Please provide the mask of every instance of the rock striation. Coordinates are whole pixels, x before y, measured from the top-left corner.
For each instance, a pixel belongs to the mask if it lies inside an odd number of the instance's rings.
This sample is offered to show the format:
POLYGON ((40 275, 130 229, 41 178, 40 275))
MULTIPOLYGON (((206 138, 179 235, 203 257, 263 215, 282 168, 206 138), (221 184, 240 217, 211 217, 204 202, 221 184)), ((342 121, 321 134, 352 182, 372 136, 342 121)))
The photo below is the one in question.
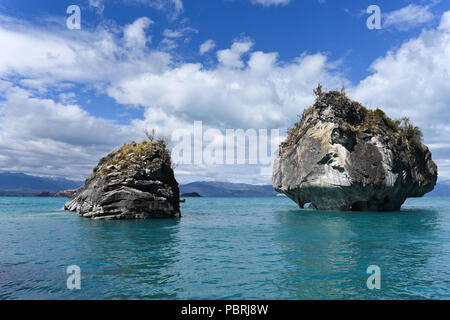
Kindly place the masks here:
POLYGON ((85 185, 75 191, 63 208, 70 211, 75 211, 84 217, 96 219, 139 219, 180 217, 179 200, 179 189, 171 164, 170 155, 163 140, 157 141, 145 141, 138 143, 125 144, 100 160, 99 164, 94 169, 90 177, 85 181, 85 185))
POLYGON ((361 211, 388 211, 399 210, 407 197, 420 197, 433 189, 437 179, 437 167, 428 148, 421 141, 421 132, 405 118, 400 121, 393 121, 379 109, 373 110, 367 109, 357 102, 351 100, 341 91, 322 92, 320 85, 315 91, 317 97, 313 106, 305 110, 300 120, 288 133, 287 139, 280 144, 278 155, 274 163, 273 174, 273 185, 275 190, 286 195, 302 208, 309 203, 311 208, 322 210, 361 211))

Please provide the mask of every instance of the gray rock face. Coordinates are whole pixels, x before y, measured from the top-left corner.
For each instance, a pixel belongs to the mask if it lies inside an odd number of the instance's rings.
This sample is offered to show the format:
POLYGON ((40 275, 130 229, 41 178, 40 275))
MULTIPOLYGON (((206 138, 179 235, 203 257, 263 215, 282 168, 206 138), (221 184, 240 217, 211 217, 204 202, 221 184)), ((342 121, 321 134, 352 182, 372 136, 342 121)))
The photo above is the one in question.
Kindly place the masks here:
POLYGON ((349 99, 345 95, 335 91, 319 94, 315 104, 304 112, 300 121, 291 131, 286 141, 282 143, 273 170, 273 186, 276 191, 285 194, 302 208, 309 202, 312 208, 320 210, 363 211, 384 211, 399 210, 407 197, 419 197, 433 189, 437 179, 437 167, 432 160, 430 151, 410 130, 419 128, 400 124, 390 119, 380 110, 372 111, 349 99))
POLYGON ((69 201, 63 206, 66 210, 78 212, 81 216, 96 219, 136 219, 180 217, 178 184, 174 177, 174 173, 171 167, 170 155, 167 151, 163 142, 148 142, 139 143, 126 144, 121 148, 114 151, 102 159, 94 169, 90 177, 86 180, 85 185, 72 194, 69 201))
POLYGON ((71 189, 67 190, 62 190, 57 192, 54 196, 57 197, 65 197, 72 198, 74 194, 79 190, 77 189, 71 189))

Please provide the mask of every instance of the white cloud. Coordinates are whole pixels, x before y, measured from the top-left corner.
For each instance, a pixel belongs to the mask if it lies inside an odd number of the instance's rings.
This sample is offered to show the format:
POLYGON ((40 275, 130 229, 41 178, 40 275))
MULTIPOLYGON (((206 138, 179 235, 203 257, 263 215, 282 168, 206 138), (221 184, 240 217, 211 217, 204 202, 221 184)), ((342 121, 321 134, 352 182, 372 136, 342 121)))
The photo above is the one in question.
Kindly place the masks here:
POLYGON ((178 42, 171 38, 163 38, 158 45, 158 49, 159 48, 164 51, 170 51, 176 49, 178 46, 178 42))
MULTIPOLYGON (((449 29, 442 29, 437 30, 423 31, 420 36, 404 43, 397 50, 388 52, 385 56, 378 59, 371 66, 372 74, 360 82, 357 87, 352 90, 352 94, 361 101, 373 106, 380 106, 388 110, 390 114, 396 117, 408 115, 418 122, 431 121, 435 124, 441 122, 450 102, 450 34, 449 29)), ((445 119, 447 123, 450 119, 450 115, 445 119)))
POLYGON ((164 37, 160 42, 158 46, 163 50, 166 51, 170 51, 178 47, 180 42, 188 43, 190 41, 190 37, 186 35, 189 33, 198 33, 198 30, 194 28, 188 27, 184 27, 177 30, 167 29, 164 30, 162 34, 164 37))
POLYGON ((0 161, 0 169, 14 171, 62 176, 80 179, 87 176, 95 163, 102 156, 117 146, 118 141, 126 141, 143 135, 135 127, 117 125, 110 121, 91 116, 77 105, 64 104, 58 103, 53 100, 34 97, 30 92, 3 81, 0 93, 4 100, 0 102, 0 147, 2 154, 0 161))
POLYGON ((390 117, 397 118, 408 116, 424 130, 425 142, 429 143, 435 158, 448 157, 450 153, 450 149, 444 147, 443 142, 447 142, 450 131, 450 114, 449 110, 450 102, 450 30, 449 25, 450 11, 443 15, 439 27, 435 30, 425 30, 417 37, 405 42, 397 49, 376 60, 371 67, 372 74, 363 80, 354 88, 347 91, 355 99, 369 106, 382 108, 390 117))
POLYGON ((53 29, 40 29, 24 21, 7 19, 0 15, 0 43, 8 43, 0 52, 0 78, 14 77, 21 79, 21 83, 25 86, 42 89, 49 85, 62 85, 66 82, 91 83, 97 85, 102 85, 106 82, 145 70, 154 72, 166 68, 171 59, 169 55, 155 50, 151 51, 144 46, 149 37, 144 32, 144 28, 150 23, 148 18, 141 18, 124 28, 124 38, 119 38, 107 29, 101 28, 92 32, 81 30, 75 33, 53 29), (146 59, 141 59, 145 53, 146 59), (130 47, 133 43, 135 47, 130 47))
POLYGON ((64 93, 66 92, 59 94, 60 101, 65 104, 74 104, 76 101, 76 95, 74 92, 70 92, 64 93))
POLYGON ((423 6, 411 4, 410 5, 394 11, 389 12, 383 15, 383 28, 388 28, 393 27, 399 30, 404 31, 408 30, 412 28, 417 27, 431 21, 434 17, 430 10, 430 6, 423 6))
POLYGON ((441 19, 441 20, 440 24, 438 28, 440 30, 446 31, 450 31, 450 11, 448 11, 444 13, 441 19))
POLYGON ((244 65, 241 59, 242 55, 250 50, 254 43, 250 41, 237 41, 233 43, 231 48, 218 51, 217 56, 218 61, 223 65, 227 67, 234 68, 242 68, 244 65))
MULTIPOLYGON (((174 129, 191 125, 193 120, 203 120, 206 126, 216 126, 221 129, 253 126, 257 128, 287 123, 298 113, 299 109, 312 102, 311 91, 319 77, 328 84, 332 78, 327 69, 327 58, 322 55, 304 55, 289 64, 278 65, 277 53, 250 52, 253 43, 249 41, 236 41, 231 47, 218 53, 221 63, 207 71, 201 64, 180 63, 172 66, 171 56, 142 46, 148 37, 141 32, 146 24, 139 20, 132 25, 139 27, 119 38, 104 28, 93 32, 83 31, 73 38, 71 34, 38 29, 20 21, 0 25, 0 41, 7 41, 12 44, 0 52, 0 73, 7 81, 1 84, 7 87, 0 95, 4 100, 0 117, 3 152, 0 168, 42 174, 64 174, 68 177, 78 177, 86 175, 99 158, 115 146, 139 136, 141 127, 155 127, 160 133, 169 134, 174 129), (107 92, 120 103, 139 105, 145 107, 144 118, 133 120, 129 125, 119 126, 109 121, 91 116, 81 106, 73 104, 78 93, 74 85, 96 86, 98 93, 107 92), (51 93, 59 97, 60 103, 45 97, 51 93), (135 46, 130 48, 124 44, 134 42, 135 46)), ((248 179, 261 179, 249 175, 248 179)))
POLYGON ((99 13, 103 13, 104 9, 104 7, 103 0, 89 0, 89 6, 96 8, 99 13))
MULTIPOLYGON (((210 125, 228 128, 268 128, 289 125, 299 112, 313 101, 312 90, 319 81, 331 87, 339 86, 339 77, 329 72, 327 58, 321 54, 301 56, 292 63, 279 65, 276 53, 252 52, 246 65, 237 54, 234 59, 226 59, 215 68, 205 70, 201 64, 183 64, 159 74, 151 73, 144 73, 119 81, 107 90, 108 94, 121 104, 141 105, 169 115, 174 115, 186 122, 201 120, 210 125), (243 68, 228 68, 237 66, 243 68)), ((238 47, 235 42, 232 47, 238 47)), ((250 47, 246 45, 245 52, 250 47)))
POLYGON ((130 48, 133 48, 133 50, 142 50, 145 48, 146 44, 151 42, 151 37, 146 35, 146 30, 149 28, 150 24, 155 23, 147 17, 142 17, 137 19, 131 24, 127 25, 124 30, 124 37, 125 45, 130 48))
POLYGON ((255 4, 259 4, 265 6, 271 6, 284 5, 288 4, 291 0, 251 0, 251 2, 255 4))
POLYGON ((165 29, 163 32, 163 36, 167 37, 168 38, 178 38, 183 36, 183 33, 181 31, 177 30, 165 29))
MULTIPOLYGON (((158 74, 147 72, 143 72, 117 82, 108 88, 107 93, 119 103, 144 106, 146 110, 143 120, 134 120, 133 125, 140 127, 156 127, 158 131, 168 135, 174 129, 192 127, 193 121, 202 120, 205 128, 216 127, 223 132, 227 129, 248 128, 282 128, 290 126, 299 113, 313 102, 312 89, 320 82, 331 89, 339 86, 341 77, 331 68, 334 64, 329 62, 324 54, 303 54, 290 63, 279 63, 277 53, 251 52, 252 42, 235 41, 230 48, 218 52, 219 64, 212 68, 207 69, 199 63, 183 63, 158 74), (248 55, 248 59, 242 57, 243 52, 248 55)), ((242 166, 212 166, 202 171, 215 179, 261 183, 270 183, 270 176, 261 176, 259 166, 240 165, 242 166)), ((184 181, 198 180, 200 176, 194 166, 180 166, 177 171, 177 176, 184 181)))
MULTIPOLYGON (((180 16, 183 13, 184 9, 182 0, 117 0, 122 2, 123 4, 144 6, 167 12, 169 20, 174 20, 180 16)), ((102 13, 104 10, 106 0, 89 0, 89 6, 97 8, 98 13, 102 13)))
POLYGON ((199 51, 201 55, 202 55, 210 51, 215 48, 216 45, 214 41, 212 40, 208 40, 201 44, 199 51))
MULTIPOLYGON (((0 24, 0 43, 9 43, 0 52, 0 77, 8 81, 0 81, 0 144, 3 151, 0 160, 0 169, 45 173, 68 171, 66 176, 78 175, 94 165, 100 155, 109 151, 112 147, 139 136, 141 127, 154 127, 166 135, 176 128, 187 128, 195 120, 202 120, 205 126, 222 129, 231 128, 283 128, 292 125, 299 113, 313 102, 312 89, 320 82, 331 89, 340 87, 341 77, 334 63, 329 61, 323 53, 303 54, 291 61, 279 61, 277 52, 253 51, 254 42, 244 39, 234 41, 230 48, 217 51, 217 64, 207 67, 199 63, 173 62, 172 55, 147 47, 149 35, 145 30, 150 25, 145 19, 133 23, 135 30, 118 35, 106 29, 99 29, 93 32, 83 30, 74 37, 69 33, 38 29, 23 22, 12 21, 0 24), (107 94, 120 104, 144 107, 144 116, 121 126, 107 120, 93 117, 73 100, 79 94, 71 84, 95 86, 98 92, 107 94), (53 92, 57 88, 60 103, 45 96, 47 91, 53 92)), ((354 87, 346 89, 350 96, 369 106, 380 107, 393 117, 408 115, 424 129, 426 142, 432 147, 434 159, 445 159, 450 153, 444 142, 448 141, 450 116, 450 12, 446 12, 436 30, 423 31, 419 37, 410 40, 374 62, 369 76, 354 87)), ((258 167, 251 169, 236 166, 225 169, 228 177, 254 182, 270 181, 270 177, 260 177, 258 167)), ((205 168, 182 167, 182 175, 191 177, 205 168)), ((205 170, 212 176, 223 179, 225 173, 219 166, 205 170)))
POLYGON ((438 183, 441 183, 450 184, 450 160, 448 159, 437 159, 435 161, 438 167, 438 183))
POLYGON ((131 3, 135 3, 151 7, 156 9, 165 11, 169 13, 169 18, 170 20, 174 20, 180 16, 183 12, 184 8, 182 0, 150 0, 152 1, 146 0, 123 0, 123 1, 131 3))
MULTIPOLYGON (((208 69, 198 63, 172 63, 171 55, 149 48, 146 44, 150 35, 145 31, 151 23, 146 18, 141 18, 124 28, 123 36, 103 28, 93 31, 81 30, 74 38, 73 33, 54 30, 43 30, 22 21, 13 21, 0 25, 0 42, 12 44, 0 52, 0 75, 12 83, 8 84, 21 91, 21 99, 10 94, 0 96, 7 98, 1 120, 6 124, 2 130, 4 145, 9 145, 10 152, 3 154, 1 168, 8 168, 44 174, 63 171, 62 163, 72 163, 63 148, 82 154, 98 154, 103 153, 139 134, 141 127, 155 127, 161 133, 169 135, 173 129, 191 126, 194 120, 203 120, 205 127, 215 126, 221 130, 228 128, 266 128, 290 126, 292 121, 301 110, 312 102, 312 89, 320 81, 332 87, 337 86, 339 82, 324 54, 302 55, 290 63, 278 63, 277 53, 252 52, 253 42, 243 39, 234 42, 229 49, 217 51, 218 64, 208 69), (78 93, 74 85, 95 87, 99 93, 106 93, 121 104, 145 107, 144 118, 132 120, 128 126, 118 126, 104 119, 91 117, 81 106, 73 104, 78 93), (27 107, 23 110, 37 120, 37 124, 26 127, 26 121, 20 121, 12 110, 19 109, 22 104, 27 107), (36 147, 28 150, 25 156, 22 146, 31 140, 36 147), (44 143, 53 146, 50 153, 38 151, 44 143), (44 97, 48 93, 56 93, 61 103, 44 97), (37 115, 38 109, 42 109, 42 115, 37 115), (26 164, 20 159, 30 159, 26 164), (94 147, 96 152, 86 150, 94 147), (125 132, 119 135, 110 132, 125 132)), ((96 164, 97 156, 77 160, 77 169, 66 173, 70 177, 88 172, 87 168, 96 164)), ((246 179, 261 179, 252 174, 246 179)), ((175 35, 167 30, 166 35, 175 35)), ((230 166, 229 171, 231 177, 233 170, 230 166)), ((264 177, 268 183, 271 177, 264 177)))
POLYGON ((182 0, 172 0, 175 12, 176 15, 180 15, 183 11, 183 5, 182 0))

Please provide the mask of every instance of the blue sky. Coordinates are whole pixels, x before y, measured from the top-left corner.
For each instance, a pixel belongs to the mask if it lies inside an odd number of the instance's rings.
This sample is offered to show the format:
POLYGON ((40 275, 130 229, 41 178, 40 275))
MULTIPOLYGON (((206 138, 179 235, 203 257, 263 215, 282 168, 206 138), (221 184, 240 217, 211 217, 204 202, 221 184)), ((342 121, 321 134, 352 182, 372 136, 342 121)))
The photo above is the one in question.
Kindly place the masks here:
MULTIPOLYGON (((285 128, 293 125, 296 115, 313 102, 312 89, 319 81, 330 89, 339 89, 343 80, 350 96, 372 107, 382 107, 391 117, 409 116, 421 127, 439 168, 440 180, 450 179, 450 112, 450 3, 442 1, 229 0, 126 0, 42 1, 4 0, 0 5, 0 144, 0 170, 17 171, 41 175, 55 175, 78 179, 85 177, 101 156, 126 141, 143 138, 142 128, 154 128, 167 136, 178 128, 191 128, 194 121, 203 121, 203 126, 223 130, 230 128, 285 128), (373 3, 381 7, 382 29, 368 30, 366 8, 373 3), (81 8, 81 30, 68 30, 66 8, 74 3, 81 8)), ((182 182, 198 180, 227 180, 235 182, 270 183, 270 176, 261 175, 258 166, 245 165, 223 166, 182 166, 177 169, 177 178, 182 182)))

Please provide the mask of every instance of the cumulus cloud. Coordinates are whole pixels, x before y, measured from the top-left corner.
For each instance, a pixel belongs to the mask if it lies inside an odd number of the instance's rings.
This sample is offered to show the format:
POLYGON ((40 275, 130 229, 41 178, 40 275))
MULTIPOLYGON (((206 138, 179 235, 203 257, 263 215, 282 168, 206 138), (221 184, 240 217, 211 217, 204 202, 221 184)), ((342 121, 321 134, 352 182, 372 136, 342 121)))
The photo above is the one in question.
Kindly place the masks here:
MULTIPOLYGON (((330 87, 336 87, 339 83, 339 77, 330 72, 326 55, 320 54, 299 56, 294 62, 282 65, 278 64, 277 53, 252 52, 244 65, 238 54, 218 64, 216 68, 206 70, 200 63, 192 64, 186 63, 159 74, 145 73, 119 81, 108 88, 107 93, 121 104, 139 105, 154 109, 160 108, 160 112, 174 115, 187 122, 202 120, 211 125, 229 128, 249 127, 264 128, 283 126, 305 107, 313 101, 312 90, 319 81, 330 87)), ((241 47, 241 43, 234 43, 231 50, 248 51, 250 44, 241 47)))
POLYGON ((172 0, 173 5, 175 10, 175 14, 178 16, 179 15, 183 12, 183 5, 182 0, 172 0))
POLYGON ((121 126, 107 120, 91 116, 77 105, 64 104, 58 103, 51 99, 38 98, 28 91, 3 81, 0 91, 1 96, 4 100, 0 102, 0 147, 2 151, 2 158, 0 158, 0 169, 6 170, 62 176, 81 179, 88 174, 94 162, 107 152, 116 147, 117 141, 126 141, 143 135, 135 127, 121 126))
POLYGON ((201 45, 199 49, 200 54, 202 55, 210 51, 215 48, 216 45, 214 41, 212 40, 208 40, 201 44, 201 45))
POLYGON ((438 29, 441 30, 446 31, 450 31, 450 11, 448 11, 444 13, 441 19, 438 29))
MULTIPOLYGON (((0 162, 0 170, 21 171, 34 174, 56 175, 80 179, 87 176, 99 158, 124 142, 145 137, 136 125, 118 125, 112 121, 90 115, 82 106, 76 104, 76 85, 95 87, 100 94, 109 83, 142 71, 159 72, 170 64, 171 57, 167 54, 142 47, 142 33, 125 32, 118 36, 113 32, 100 28, 92 32, 80 31, 75 38, 69 33, 59 30, 42 29, 22 21, 3 17, 0 26, 0 43, 9 43, 0 52, 0 77, 5 80, 0 81, 0 147, 2 151, 0 162), (137 45, 130 48, 125 45, 133 40, 137 45)), ((139 19, 137 24, 144 26, 147 22, 139 19)))
POLYGON ((250 50, 253 45, 253 41, 237 41, 233 43, 231 48, 218 51, 217 56, 218 61, 224 66, 234 68, 242 68, 244 65, 241 59, 242 55, 250 50))
POLYGON ((184 8, 182 0, 150 0, 152 1, 146 0, 121 0, 130 3, 135 3, 146 6, 161 10, 168 12, 168 16, 170 20, 174 20, 180 16, 183 12, 184 8))
POLYGON ((6 20, 0 15, 0 43, 8 43, 0 52, 0 77, 4 78, 11 77, 22 79, 22 84, 36 88, 44 88, 48 85, 62 84, 66 82, 91 83, 97 84, 146 70, 154 72, 163 69, 169 64, 171 59, 169 55, 155 50, 151 51, 144 46, 149 37, 144 33, 145 27, 150 24, 149 18, 140 18, 124 28, 123 38, 119 38, 112 32, 104 28, 100 28, 92 32, 82 30, 76 33, 52 29, 41 29, 20 20, 6 20), (146 54, 146 60, 142 59, 142 54, 146 54))
MULTIPOLYGON (((418 122, 432 121, 428 123, 442 122, 443 113, 448 107, 450 99, 450 30, 443 27, 447 23, 447 14, 443 17, 439 30, 424 30, 420 36, 404 43, 396 50, 388 52, 385 56, 378 59, 371 65, 372 74, 360 82, 357 87, 352 90, 352 94, 358 99, 372 106, 382 106, 387 109, 389 113, 396 117, 408 115, 418 122)), ((450 114, 446 122, 450 119, 450 114)))
POLYGON ((103 13, 104 9, 104 5, 103 0, 89 0, 89 6, 96 8, 99 13, 103 13))
POLYGON ((184 35, 183 34, 181 31, 177 30, 165 29, 163 32, 163 36, 167 37, 168 38, 178 38, 184 35))
MULTIPOLYGON (((278 52, 265 52, 254 50, 255 43, 247 39, 235 40, 230 47, 216 51, 217 64, 205 66, 200 63, 173 62, 171 54, 161 52, 147 45, 150 38, 149 21, 142 18, 123 28, 123 34, 117 34, 101 28, 93 32, 82 30, 75 39, 71 34, 38 29, 17 21, 0 24, 0 43, 9 43, 0 52, 0 76, 7 81, 0 81, 0 144, 3 151, 0 160, 0 168, 38 173, 63 173, 68 170, 66 176, 73 177, 94 165, 100 155, 110 151, 114 146, 141 136, 140 129, 156 127, 161 133, 169 135, 174 129, 191 127, 194 120, 202 120, 205 127, 215 127, 221 130, 241 128, 284 128, 292 125, 297 115, 313 102, 312 90, 319 82, 329 89, 339 88, 342 77, 334 62, 322 53, 302 54, 290 61, 279 61, 278 52), (91 115, 76 103, 77 92, 70 84, 95 86, 99 94, 106 94, 120 104, 144 108, 143 116, 123 126, 91 115), (60 102, 46 96, 46 89, 51 90, 58 86, 60 102)), ((369 106, 382 108, 392 117, 409 116, 424 129, 426 141, 432 148, 434 158, 443 163, 450 151, 445 143, 450 133, 448 106, 450 102, 450 11, 443 15, 438 28, 425 31, 372 63, 370 75, 355 86, 347 89, 349 95, 369 106)), ((260 177, 258 167, 246 168, 240 166, 199 168, 183 166, 177 173, 184 177, 193 177, 200 172, 207 172, 212 177, 224 178, 223 174, 250 182, 269 182, 271 177, 260 177)), ((176 30, 167 30, 165 39, 178 39, 176 30)))
POLYGON ((378 59, 371 66, 372 73, 349 92, 352 97, 372 107, 381 107, 391 116, 397 118, 404 116, 408 116, 421 127, 425 134, 425 140, 431 146, 439 144, 440 148, 432 148, 434 158, 448 157, 450 149, 442 145, 442 141, 447 141, 450 133, 450 115, 449 111, 450 99, 450 30, 449 26, 450 12, 446 12, 442 17, 439 27, 435 30, 425 30, 417 37, 403 43, 398 49, 388 52, 385 56, 378 59))
POLYGON ((433 20, 434 16, 430 11, 430 6, 423 6, 411 4, 410 5, 394 11, 389 12, 383 15, 384 21, 383 28, 396 28, 397 30, 404 31, 420 26, 433 20))
POLYGON ((141 17, 136 20, 131 24, 127 25, 124 30, 124 40, 126 46, 135 50, 143 50, 148 42, 151 43, 151 37, 146 34, 146 32, 151 23, 155 23, 147 17, 141 17))
MULTIPOLYGON (((180 16, 183 13, 184 9, 182 0, 118 0, 124 4, 131 5, 136 5, 148 7, 167 12, 169 20, 174 20, 180 16)), ((106 0, 89 0, 89 6, 96 8, 99 13, 102 13, 104 9, 106 0)))
POLYGON ((178 47, 181 40, 187 44, 190 40, 189 33, 198 33, 197 29, 190 27, 185 27, 174 30, 172 29, 165 29, 162 34, 164 38, 160 41, 159 46, 162 50, 169 51, 174 49, 178 47))
MULTIPOLYGON (((290 63, 279 63, 277 53, 252 52, 253 42, 246 40, 235 41, 230 48, 217 51, 218 64, 208 69, 199 63, 173 63, 171 55, 146 46, 149 36, 145 31, 150 24, 149 20, 141 18, 124 28, 121 36, 102 28, 91 32, 83 30, 73 39, 71 33, 57 32, 37 28, 20 21, 0 25, 0 42, 12 44, 0 52, 0 75, 8 80, 9 91, 4 91, 0 96, 5 99, 1 113, 3 145, 9 145, 10 152, 3 154, 0 167, 4 169, 20 170, 44 174, 63 172, 62 163, 71 164, 74 160, 67 159, 65 149, 78 153, 96 154, 105 153, 117 145, 130 140, 139 135, 141 128, 156 128, 160 133, 170 135, 174 129, 192 126, 193 120, 203 120, 205 128, 215 126, 222 130, 229 128, 268 128, 291 125, 292 119, 306 106, 312 102, 312 88, 320 81, 332 87, 338 85, 338 78, 331 69, 325 54, 303 54, 290 63), (132 120, 128 125, 120 126, 100 118, 93 117, 79 105, 75 105, 77 93, 74 84, 94 87, 99 94, 106 93, 118 103, 144 108, 143 118, 132 120), (24 110, 38 122, 27 129, 25 118, 21 121, 17 110, 24 110), (44 142, 55 147, 51 154, 39 151, 44 142), (56 87, 61 104, 46 97, 46 93, 53 93, 56 87), (22 146, 32 140, 36 148, 28 148, 25 156, 22 146), (21 161, 26 158, 35 166, 21 161), (33 163, 33 153, 36 157, 33 163)), ((95 164, 97 156, 77 160, 77 169, 66 173, 68 177, 89 173, 88 168, 95 164), (79 169, 82 164, 85 171, 79 169)), ((165 35, 174 35, 168 31, 165 35)))

